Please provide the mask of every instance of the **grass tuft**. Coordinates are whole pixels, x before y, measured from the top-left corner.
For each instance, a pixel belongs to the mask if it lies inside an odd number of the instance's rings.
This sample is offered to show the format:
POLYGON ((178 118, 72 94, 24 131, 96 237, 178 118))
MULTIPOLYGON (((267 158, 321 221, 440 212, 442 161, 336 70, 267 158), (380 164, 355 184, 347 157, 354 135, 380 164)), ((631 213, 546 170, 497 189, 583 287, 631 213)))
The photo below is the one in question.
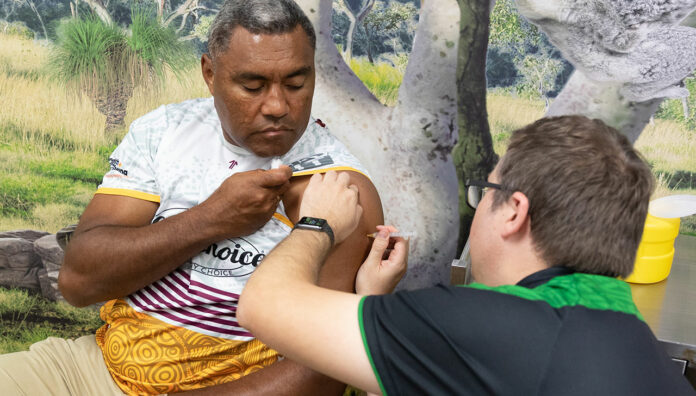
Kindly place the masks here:
POLYGON ((20 289, 0 289, 0 354, 26 350, 32 344, 48 337, 76 338, 86 334, 92 334, 103 324, 96 310, 73 307, 63 302, 52 302, 39 295, 20 289))

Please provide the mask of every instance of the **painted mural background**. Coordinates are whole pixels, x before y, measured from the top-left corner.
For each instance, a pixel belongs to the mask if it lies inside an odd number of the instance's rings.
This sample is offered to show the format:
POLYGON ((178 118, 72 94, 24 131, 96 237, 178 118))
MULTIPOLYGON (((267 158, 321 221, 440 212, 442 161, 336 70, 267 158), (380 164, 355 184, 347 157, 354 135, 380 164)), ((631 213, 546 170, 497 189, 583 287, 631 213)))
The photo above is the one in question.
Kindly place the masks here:
MULTIPOLYGON (((108 158, 133 120, 163 104, 209 95, 196 62, 205 48, 207 31, 221 0, 162 0, 133 13, 134 1, 128 0, 3 0, 0 4, 0 232, 29 229, 53 233, 77 221, 109 166, 108 158), (171 40, 177 51, 161 52, 135 59, 148 72, 124 85, 113 75, 100 76, 113 87, 101 92, 85 76, 66 74, 59 50, 71 32, 70 21, 104 11, 114 24, 129 32, 141 25, 155 24, 165 28, 158 37, 143 36, 138 40, 171 40)), ((491 30, 487 60, 488 114, 495 151, 501 156, 512 131, 542 117, 574 70, 538 29, 519 15, 510 0, 498 0, 491 16, 491 30)), ((420 0, 334 0, 332 37, 350 67, 370 91, 385 105, 395 105, 418 23, 420 0)), ((659 185, 654 197, 676 194, 696 194, 696 77, 690 76, 683 83, 692 94, 686 99, 665 100, 635 144, 651 165, 659 185)), ((26 349, 30 344, 48 336, 73 337, 92 332, 102 323, 94 310, 72 308, 63 303, 54 303, 26 289, 0 289, 0 353, 26 349)), ((696 215, 682 220, 681 233, 696 235, 696 215)), ((122 39, 134 41, 133 34, 122 39)), ((74 29, 100 29, 94 26, 74 29)))

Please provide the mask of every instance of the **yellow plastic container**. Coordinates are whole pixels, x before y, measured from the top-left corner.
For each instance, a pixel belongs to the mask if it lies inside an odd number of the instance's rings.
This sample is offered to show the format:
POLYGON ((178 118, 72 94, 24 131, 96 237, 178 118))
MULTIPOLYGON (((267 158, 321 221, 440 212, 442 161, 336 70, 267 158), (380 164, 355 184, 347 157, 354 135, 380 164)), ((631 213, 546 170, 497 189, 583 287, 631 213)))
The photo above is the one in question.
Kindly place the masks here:
POLYGON ((670 272, 674 254, 674 242, 679 231, 680 222, 680 218, 660 218, 648 214, 641 241, 638 249, 633 273, 625 279, 627 282, 636 283, 655 283, 666 279, 670 272))

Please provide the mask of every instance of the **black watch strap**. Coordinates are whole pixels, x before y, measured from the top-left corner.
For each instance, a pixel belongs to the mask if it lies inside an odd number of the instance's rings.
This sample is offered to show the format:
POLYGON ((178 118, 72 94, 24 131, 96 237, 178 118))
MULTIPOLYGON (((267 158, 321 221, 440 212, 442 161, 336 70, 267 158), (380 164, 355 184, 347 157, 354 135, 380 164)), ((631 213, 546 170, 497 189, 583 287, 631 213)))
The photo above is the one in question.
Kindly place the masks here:
POLYGON ((332 247, 334 244, 334 234, 331 228, 328 223, 325 219, 304 216, 306 217, 303 217, 295 224, 294 229, 312 230, 326 233, 329 237, 331 245, 332 247))

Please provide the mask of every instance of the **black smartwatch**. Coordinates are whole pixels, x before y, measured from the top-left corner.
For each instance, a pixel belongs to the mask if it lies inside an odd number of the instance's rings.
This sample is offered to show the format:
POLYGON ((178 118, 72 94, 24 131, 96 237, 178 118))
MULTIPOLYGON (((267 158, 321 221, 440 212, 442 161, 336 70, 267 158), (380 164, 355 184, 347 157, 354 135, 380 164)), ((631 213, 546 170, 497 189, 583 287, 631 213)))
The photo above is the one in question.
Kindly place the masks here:
POLYGON ((300 219, 298 223, 295 224, 294 229, 312 230, 314 231, 325 232, 329 236, 331 245, 332 247, 334 244, 334 236, 333 232, 328 223, 325 219, 309 217, 305 216, 300 219))

